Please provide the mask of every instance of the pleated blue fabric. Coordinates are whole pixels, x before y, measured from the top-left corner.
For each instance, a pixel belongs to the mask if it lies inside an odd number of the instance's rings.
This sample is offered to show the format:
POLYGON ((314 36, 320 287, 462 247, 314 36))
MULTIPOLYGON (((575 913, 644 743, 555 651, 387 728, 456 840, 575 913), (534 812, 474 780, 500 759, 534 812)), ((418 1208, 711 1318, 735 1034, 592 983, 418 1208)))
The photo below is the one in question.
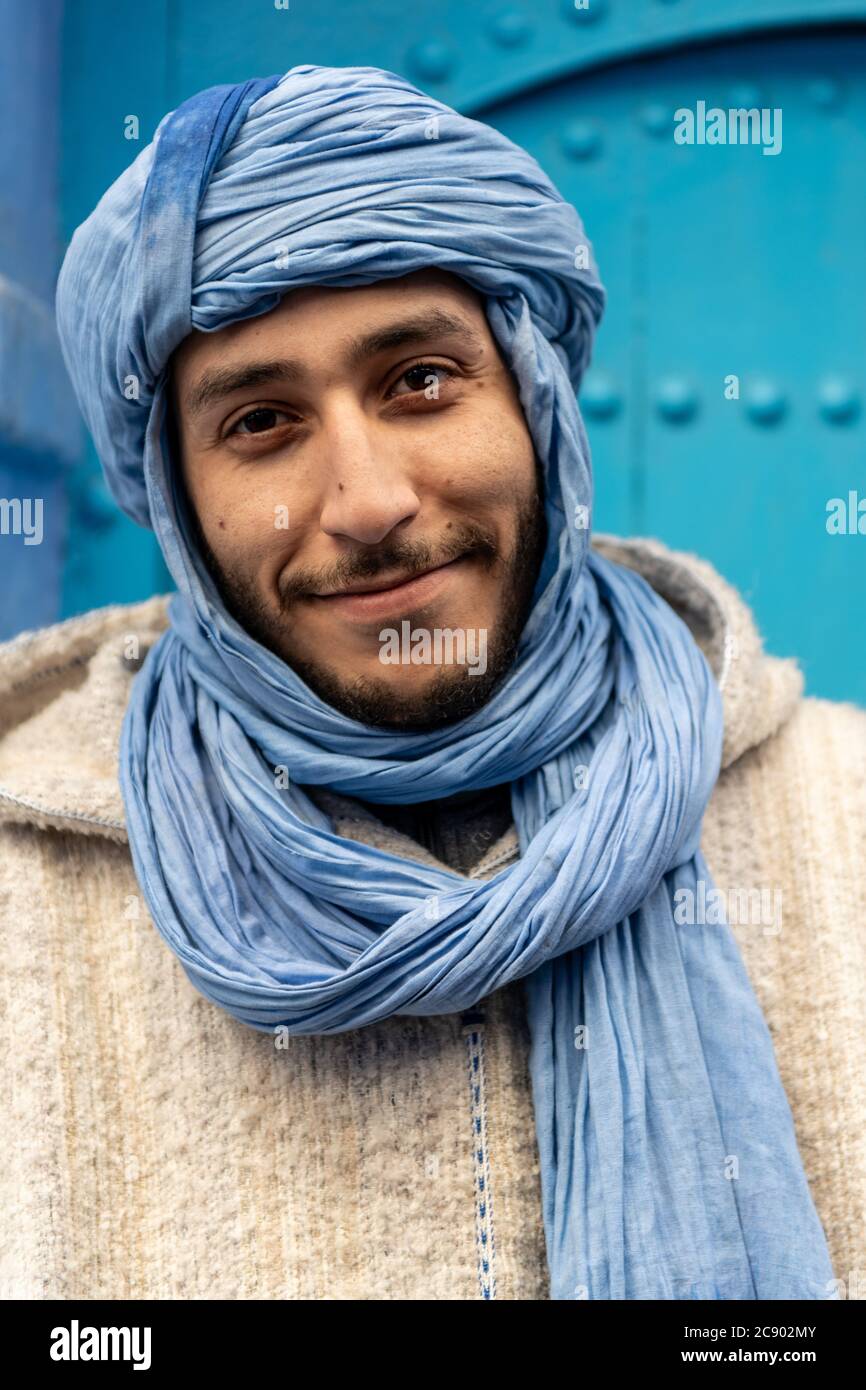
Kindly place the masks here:
POLYGON ((815 1299, 827 1297, 834 1271, 805 1175, 770 1036, 729 925, 678 925, 673 895, 712 881, 700 847, 701 819, 719 771, 723 725, 720 690, 686 626, 642 578, 589 549, 592 481, 588 443, 576 397, 606 298, 580 218, 529 155, 492 128, 462 116, 387 70, 299 65, 284 75, 205 90, 177 107, 74 235, 58 278, 57 319, 67 364, 115 499, 133 519, 153 527, 179 591, 170 604, 171 625, 137 675, 123 730, 120 773, 134 867, 154 922, 198 991, 250 1027, 309 1035, 357 1029, 398 1014, 432 1015, 465 1009, 512 980, 524 979, 552 1299, 815 1299), (213 331, 271 309, 297 285, 365 285, 432 265, 452 271, 481 292, 491 330, 514 374, 543 475, 549 539, 514 666, 485 706, 458 723, 424 734, 367 727, 340 714, 229 617, 190 536, 166 436, 165 364, 190 330, 213 331), (522 857, 485 882, 342 839, 302 785, 320 786, 382 804, 413 802, 493 785, 508 779, 522 857))

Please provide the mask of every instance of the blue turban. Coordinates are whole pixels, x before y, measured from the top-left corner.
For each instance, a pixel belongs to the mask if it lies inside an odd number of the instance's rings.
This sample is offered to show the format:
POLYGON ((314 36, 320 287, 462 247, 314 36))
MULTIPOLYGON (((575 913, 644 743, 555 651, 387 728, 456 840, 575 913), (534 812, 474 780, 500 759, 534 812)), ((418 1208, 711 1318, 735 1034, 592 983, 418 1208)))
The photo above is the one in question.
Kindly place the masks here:
POLYGON ((179 590, 170 603, 170 624, 137 676, 123 728, 120 776, 134 867, 155 925, 198 990, 252 1028, 313 1035, 359 1028, 394 1015, 457 1012, 514 979, 524 979, 552 1299, 819 1299, 834 1277, 768 1032, 729 925, 677 925, 673 895, 712 881, 700 847, 701 819, 719 771, 723 716, 718 686, 685 625, 641 577, 589 549, 592 484, 588 445, 576 397, 605 299, 581 220, 525 151, 384 70, 300 65, 282 76, 205 90, 177 107, 74 235, 58 279, 57 318, 66 361, 115 499, 131 518, 153 527, 179 590), (166 363, 193 328, 208 332, 271 309, 294 286, 359 286, 434 266, 453 272, 481 293, 489 325, 514 376, 543 476, 548 543, 514 664, 486 704, 461 721, 423 733, 366 726, 339 713, 229 616, 188 531, 166 430, 166 363), (342 838, 303 787, 321 786, 383 804, 424 800, 509 781, 521 859, 484 882, 342 838))

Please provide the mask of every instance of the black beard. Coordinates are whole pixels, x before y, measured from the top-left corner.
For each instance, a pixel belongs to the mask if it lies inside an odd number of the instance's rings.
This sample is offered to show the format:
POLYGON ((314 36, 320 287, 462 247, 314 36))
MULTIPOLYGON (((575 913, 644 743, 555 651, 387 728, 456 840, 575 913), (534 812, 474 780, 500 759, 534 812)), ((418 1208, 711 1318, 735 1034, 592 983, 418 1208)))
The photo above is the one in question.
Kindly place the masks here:
MULTIPOLYGON (((469 542, 462 551, 488 567, 502 570, 502 611, 488 642, 486 671, 472 675, 467 668, 452 667, 438 671, 430 684, 420 693, 398 694, 383 680, 360 676, 346 683, 323 665, 295 658, 288 664, 320 698, 347 717, 373 727, 421 731, 430 730, 462 720, 486 703, 512 666, 526 622, 548 535, 543 505, 540 471, 536 466, 536 488, 531 501, 520 506, 513 554, 503 560, 487 532, 473 525, 461 529, 469 542)), ((186 511, 194 541, 228 612, 251 637, 286 662, 279 644, 285 633, 280 614, 271 611, 245 576, 225 571, 208 544, 192 504, 186 498, 186 511)), ((368 554, 360 566, 366 579, 406 562, 406 546, 377 548, 375 556, 368 554)), ((412 552, 417 569, 421 551, 412 552)), ((358 565, 350 578, 361 577, 358 565)))

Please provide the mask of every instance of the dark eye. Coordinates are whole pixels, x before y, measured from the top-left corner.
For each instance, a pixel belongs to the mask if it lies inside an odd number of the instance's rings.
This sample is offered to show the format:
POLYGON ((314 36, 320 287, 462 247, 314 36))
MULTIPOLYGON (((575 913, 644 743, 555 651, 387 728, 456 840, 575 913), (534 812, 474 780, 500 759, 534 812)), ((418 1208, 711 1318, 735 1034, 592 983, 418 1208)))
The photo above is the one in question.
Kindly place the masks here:
POLYGON ((257 408, 238 420, 228 433, 257 434, 268 432, 275 427, 275 417, 283 415, 286 419, 285 413, 274 408, 257 408), (247 428, 241 429, 246 424, 247 428))
POLYGON ((394 384, 395 388, 401 382, 405 381, 410 384, 408 394, 424 392, 436 383, 435 374, 440 374, 447 378, 452 378, 455 374, 452 370, 440 364, 422 362, 414 365, 405 371, 394 384))

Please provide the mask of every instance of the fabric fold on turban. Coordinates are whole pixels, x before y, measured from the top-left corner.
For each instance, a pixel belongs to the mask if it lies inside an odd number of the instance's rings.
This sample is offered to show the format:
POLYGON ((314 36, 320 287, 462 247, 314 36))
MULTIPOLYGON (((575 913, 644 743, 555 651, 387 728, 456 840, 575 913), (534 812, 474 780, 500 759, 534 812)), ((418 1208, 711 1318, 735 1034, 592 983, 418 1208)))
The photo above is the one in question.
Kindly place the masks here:
POLYGON ((814 1299, 831 1296, 833 1273, 766 1025, 729 925, 677 924, 676 895, 712 881, 699 845, 703 813, 719 772, 723 716, 718 686, 686 626, 642 578, 589 549, 593 487, 588 442, 576 398, 606 298, 581 220, 526 151, 383 69, 300 65, 279 76, 205 90, 178 106, 73 236, 58 282, 57 317, 66 362, 113 494, 128 516, 154 530, 176 584, 170 624, 136 679, 122 737, 120 773, 134 867, 155 924, 198 990, 252 1028, 307 1034, 357 1029, 396 1014, 435 1014, 467 1008, 511 980, 524 979, 552 1299, 814 1299), (452 271, 482 293, 489 325, 513 373, 542 470, 548 541, 514 666, 480 711, 427 733, 362 726, 330 707, 228 615, 190 535, 165 428, 165 373, 172 351, 194 328, 208 333, 273 308, 292 287, 365 285, 433 266, 452 271), (303 788, 318 785, 381 803, 422 800, 509 781, 522 858, 484 883, 343 839, 303 788), (274 767, 289 768, 290 785, 277 786, 274 767))

